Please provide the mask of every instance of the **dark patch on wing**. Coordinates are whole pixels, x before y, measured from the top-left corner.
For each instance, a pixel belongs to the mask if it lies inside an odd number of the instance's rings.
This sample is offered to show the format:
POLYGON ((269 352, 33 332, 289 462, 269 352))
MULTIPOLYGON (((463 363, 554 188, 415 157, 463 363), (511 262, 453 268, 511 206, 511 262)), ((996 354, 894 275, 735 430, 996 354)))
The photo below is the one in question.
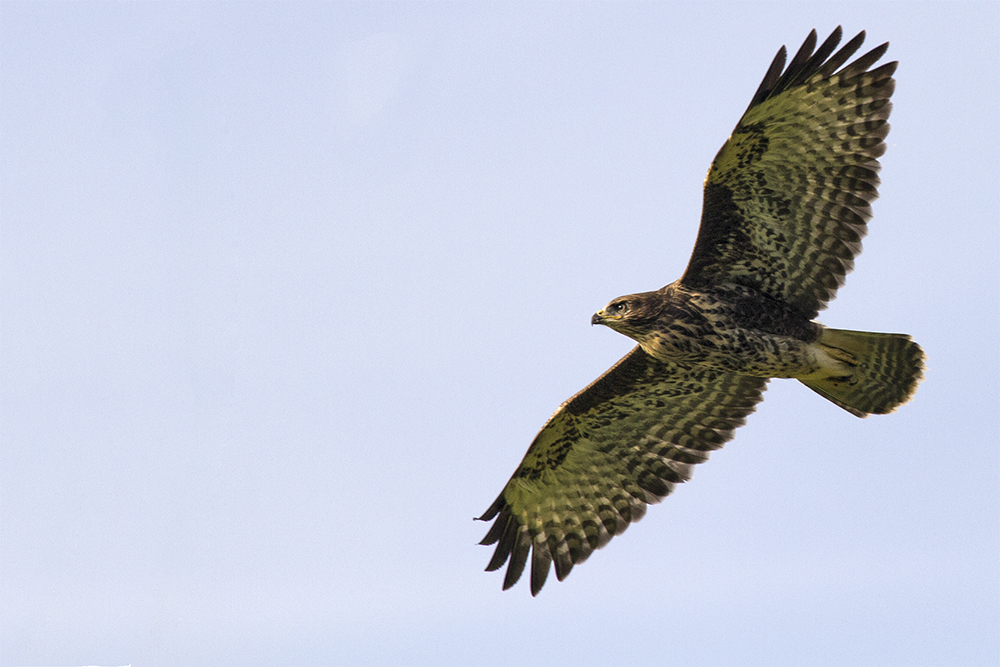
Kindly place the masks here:
POLYGON ((531 594, 540 591, 553 562, 559 579, 643 515, 647 504, 658 502, 691 475, 692 466, 708 459, 708 452, 722 446, 760 401, 767 380, 709 369, 656 361, 637 347, 597 380, 564 404, 541 430, 506 487, 480 519, 485 521, 496 519, 481 544, 497 544, 487 570, 499 569, 509 560, 503 588, 509 588, 518 580, 531 555, 531 594))
MULTIPOLYGON (((703 216, 695 246, 686 274, 699 275, 704 269, 727 261, 742 248, 751 249, 752 245, 746 231, 748 223, 734 202, 732 190, 726 186, 714 183, 706 183, 704 191, 703 216)), ((751 274, 739 277, 738 283, 751 287, 759 288, 760 282, 751 274)))
POLYGON ((839 28, 813 53, 817 38, 814 30, 783 73, 784 47, 778 53, 739 124, 715 158, 706 180, 701 226, 692 256, 681 282, 694 290, 729 285, 749 286, 790 305, 810 319, 832 299, 860 250, 879 182, 877 158, 884 152, 896 62, 867 71, 886 51, 885 43, 837 71, 864 42, 862 32, 831 57, 842 34, 839 28))

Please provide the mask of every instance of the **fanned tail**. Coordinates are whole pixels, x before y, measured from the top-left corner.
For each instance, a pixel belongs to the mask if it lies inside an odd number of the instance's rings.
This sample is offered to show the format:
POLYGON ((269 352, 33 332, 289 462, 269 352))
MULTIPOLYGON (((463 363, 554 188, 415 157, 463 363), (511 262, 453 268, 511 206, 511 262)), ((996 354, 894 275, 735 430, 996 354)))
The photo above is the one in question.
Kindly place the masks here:
POLYGON ((831 357, 842 363, 841 368, 847 370, 846 374, 836 374, 825 377, 799 379, 809 388, 858 417, 864 417, 870 414, 887 414, 910 399, 923 376, 924 351, 908 335, 864 332, 824 328, 816 344, 831 357))

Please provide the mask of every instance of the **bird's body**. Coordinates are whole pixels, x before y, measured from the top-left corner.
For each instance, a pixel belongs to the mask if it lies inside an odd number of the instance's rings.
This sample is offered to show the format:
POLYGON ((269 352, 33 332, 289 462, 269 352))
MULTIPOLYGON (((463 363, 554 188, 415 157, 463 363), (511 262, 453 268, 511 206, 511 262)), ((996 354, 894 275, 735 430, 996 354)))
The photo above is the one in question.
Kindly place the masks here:
POLYGON ((531 594, 540 591, 552 564, 560 581, 577 565, 691 476, 692 467, 727 442, 759 401, 769 378, 794 378, 855 416, 889 413, 910 398, 922 376, 923 352, 907 335, 829 329, 814 320, 843 283, 861 246, 879 183, 877 158, 884 152, 896 62, 869 69, 887 50, 886 43, 844 66, 865 39, 862 32, 834 54, 841 35, 839 27, 817 50, 814 30, 786 68, 784 47, 778 53, 740 122, 715 158, 705 180, 702 222, 690 262, 680 279, 658 290, 616 298, 591 319, 637 340, 638 346, 589 386, 564 403, 540 431, 510 481, 481 519, 495 521, 482 544, 498 544, 487 569, 496 570, 509 560, 504 589, 516 583, 531 556, 531 594))
POLYGON ((821 326, 752 289, 734 285, 706 290, 692 290, 677 281, 655 292, 630 295, 615 300, 592 318, 592 323, 605 325, 636 340, 644 352, 660 361, 684 363, 765 378, 791 378, 818 371, 820 361, 813 342, 818 338, 821 326), (624 313, 609 312, 623 307, 629 309, 624 313))

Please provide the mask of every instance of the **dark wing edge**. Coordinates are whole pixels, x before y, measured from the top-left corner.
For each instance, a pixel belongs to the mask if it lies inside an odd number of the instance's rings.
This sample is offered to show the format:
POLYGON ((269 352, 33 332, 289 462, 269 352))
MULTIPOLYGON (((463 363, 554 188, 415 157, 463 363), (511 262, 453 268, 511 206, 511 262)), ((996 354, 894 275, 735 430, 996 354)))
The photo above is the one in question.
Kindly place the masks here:
POLYGON ((761 399, 767 380, 656 361, 637 346, 597 380, 563 404, 537 435, 525 457, 502 492, 478 520, 495 521, 480 544, 497 545, 486 571, 496 571, 509 561, 503 584, 504 591, 517 583, 531 555, 530 594, 538 595, 554 563, 557 579, 563 581, 570 571, 644 515, 647 504, 659 503, 676 485, 689 479, 694 465, 707 460, 709 451, 723 447, 761 399))
POLYGON ((839 26, 813 53, 818 38, 814 29, 785 69, 785 47, 779 50, 731 137, 718 153, 706 179, 702 222, 692 255, 680 282, 695 289, 734 282, 757 289, 791 304, 811 320, 831 300, 853 266, 872 215, 871 204, 878 196, 878 159, 885 151, 896 61, 868 70, 889 49, 886 42, 844 66, 865 41, 863 30, 834 53, 843 33, 839 26), (816 90, 826 87, 828 98, 823 104, 833 104, 821 118, 830 125, 810 126, 782 126, 816 112, 806 105, 815 103, 816 90), (786 93, 780 107, 759 113, 758 107, 786 93), (796 114, 796 119, 767 115, 779 111, 796 114), (774 247, 758 247, 762 233, 774 247), (791 142, 798 142, 799 151, 771 155, 775 151, 792 151, 791 142), (806 236, 811 221, 816 227, 814 236, 806 236), (788 257, 799 265, 780 265, 788 257), (772 136, 780 125, 783 135, 772 136))
MULTIPOLYGON (((813 53, 817 40, 817 34, 815 29, 811 31, 791 62, 784 68, 786 53, 784 45, 780 48, 752 99, 744 114, 763 102, 787 90, 803 84, 809 78, 818 73, 824 78, 829 77, 851 57, 860 47, 864 41, 866 34, 863 30, 853 38, 831 58, 827 60, 840 42, 843 33, 841 25, 837 27, 817 50, 813 53)), ((888 48, 888 43, 884 43, 863 57, 871 61, 862 69, 865 69, 880 58, 888 48)))

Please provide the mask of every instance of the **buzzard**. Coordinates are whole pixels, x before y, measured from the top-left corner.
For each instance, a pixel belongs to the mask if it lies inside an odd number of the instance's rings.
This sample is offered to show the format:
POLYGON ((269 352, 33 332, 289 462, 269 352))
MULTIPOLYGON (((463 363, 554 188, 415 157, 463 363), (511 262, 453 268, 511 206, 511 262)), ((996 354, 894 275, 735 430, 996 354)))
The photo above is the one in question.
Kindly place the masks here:
POLYGON ((863 31, 834 53, 843 35, 839 26, 819 48, 813 30, 786 68, 784 46, 778 52, 742 118, 713 161, 705 180, 702 221, 692 255, 682 278, 658 290, 618 297, 593 316, 592 323, 605 325, 636 340, 639 345, 594 382, 564 403, 541 429, 503 491, 479 520, 494 522, 481 544, 497 546, 486 570, 495 571, 509 561, 503 585, 505 590, 518 581, 530 556, 532 596, 540 591, 553 563, 558 580, 645 514, 646 506, 660 501, 729 439, 761 399, 768 378, 793 378, 857 417, 889 413, 910 398, 922 376, 924 352, 906 335, 836 330, 812 321, 834 296, 859 251, 879 183, 877 158, 885 152, 896 61, 870 69, 888 49, 885 43, 844 66, 865 40, 863 31))

